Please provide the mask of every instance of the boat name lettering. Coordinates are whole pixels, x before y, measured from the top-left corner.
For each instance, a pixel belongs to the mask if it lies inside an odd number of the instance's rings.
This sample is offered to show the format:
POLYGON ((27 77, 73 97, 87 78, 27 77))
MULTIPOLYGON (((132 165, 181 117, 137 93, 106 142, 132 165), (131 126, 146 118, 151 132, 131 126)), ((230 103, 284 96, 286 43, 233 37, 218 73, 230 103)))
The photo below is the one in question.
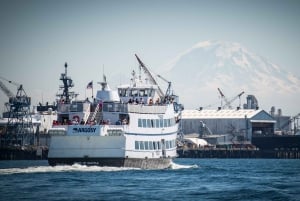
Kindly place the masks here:
POLYGON ((96 129, 97 128, 93 128, 89 127, 90 128, 73 128, 73 133, 79 133, 83 132, 90 133, 95 133, 96 129))

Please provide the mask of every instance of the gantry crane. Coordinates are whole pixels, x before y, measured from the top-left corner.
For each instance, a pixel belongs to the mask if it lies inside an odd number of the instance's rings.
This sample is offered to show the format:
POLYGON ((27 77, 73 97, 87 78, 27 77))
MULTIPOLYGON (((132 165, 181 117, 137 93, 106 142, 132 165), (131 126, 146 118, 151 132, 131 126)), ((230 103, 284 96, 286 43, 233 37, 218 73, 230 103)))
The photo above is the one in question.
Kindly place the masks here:
MULTIPOLYGON (((226 108, 232 109, 231 103, 237 99, 238 97, 240 100, 241 96, 246 92, 243 91, 236 96, 235 96, 229 100, 226 97, 223 93, 219 87, 218 90, 221 96, 221 106, 223 109, 226 108), (223 99, 225 102, 225 103, 223 106, 222 101, 223 99)), ((239 101, 239 108, 241 104, 239 101)))
POLYGON ((13 144, 23 145, 26 144, 34 144, 33 128, 32 119, 30 113, 31 98, 27 96, 22 84, 12 81, 2 77, 0 79, 4 80, 11 84, 17 87, 17 92, 15 96, 5 85, 1 80, 0 83, 0 87, 7 96, 9 98, 9 102, 6 104, 8 112, 5 113, 4 117, 7 118, 7 124, 6 129, 3 135, 1 135, 1 146, 5 146, 13 144))

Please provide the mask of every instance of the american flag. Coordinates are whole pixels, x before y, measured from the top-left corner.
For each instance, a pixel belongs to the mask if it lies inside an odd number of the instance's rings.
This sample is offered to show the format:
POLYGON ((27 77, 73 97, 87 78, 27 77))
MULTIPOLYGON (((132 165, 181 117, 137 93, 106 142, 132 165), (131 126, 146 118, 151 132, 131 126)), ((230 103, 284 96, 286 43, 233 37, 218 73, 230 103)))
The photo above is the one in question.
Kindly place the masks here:
POLYGON ((88 83, 87 88, 88 89, 94 88, 93 87, 93 81, 92 81, 88 83))

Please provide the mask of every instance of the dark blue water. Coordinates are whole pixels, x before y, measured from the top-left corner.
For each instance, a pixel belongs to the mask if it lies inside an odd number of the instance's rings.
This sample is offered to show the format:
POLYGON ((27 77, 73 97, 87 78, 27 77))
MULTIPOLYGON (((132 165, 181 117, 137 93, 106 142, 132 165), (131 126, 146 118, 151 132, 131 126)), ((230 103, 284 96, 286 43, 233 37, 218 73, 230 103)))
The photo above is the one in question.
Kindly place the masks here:
POLYGON ((49 167, 46 161, 0 161, 0 200, 223 200, 278 200, 282 201, 295 200, 300 200, 300 160, 264 159, 175 159, 173 168, 164 170, 145 170, 125 168, 99 167, 87 167, 78 165, 70 166, 65 166, 49 167))

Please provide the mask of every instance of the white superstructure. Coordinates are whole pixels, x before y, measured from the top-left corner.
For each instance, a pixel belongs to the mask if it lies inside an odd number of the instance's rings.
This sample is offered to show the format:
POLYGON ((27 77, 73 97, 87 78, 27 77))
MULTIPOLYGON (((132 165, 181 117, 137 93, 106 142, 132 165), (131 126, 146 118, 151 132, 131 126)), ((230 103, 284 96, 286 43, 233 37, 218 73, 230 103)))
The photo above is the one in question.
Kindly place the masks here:
POLYGON ((122 166, 144 168, 167 168, 170 164, 172 158, 176 156, 176 141, 181 109, 181 105, 177 104, 177 97, 169 94, 163 94, 148 70, 139 59, 140 67, 144 69, 145 76, 143 80, 141 74, 137 76, 132 72, 131 84, 119 86, 117 90, 111 90, 105 80, 102 83, 102 89, 98 91, 94 102, 82 101, 72 101, 62 102, 58 104, 58 121, 54 123, 53 129, 48 130, 51 137, 48 159, 50 165, 63 164, 83 163, 90 165, 113 166, 122 166))

